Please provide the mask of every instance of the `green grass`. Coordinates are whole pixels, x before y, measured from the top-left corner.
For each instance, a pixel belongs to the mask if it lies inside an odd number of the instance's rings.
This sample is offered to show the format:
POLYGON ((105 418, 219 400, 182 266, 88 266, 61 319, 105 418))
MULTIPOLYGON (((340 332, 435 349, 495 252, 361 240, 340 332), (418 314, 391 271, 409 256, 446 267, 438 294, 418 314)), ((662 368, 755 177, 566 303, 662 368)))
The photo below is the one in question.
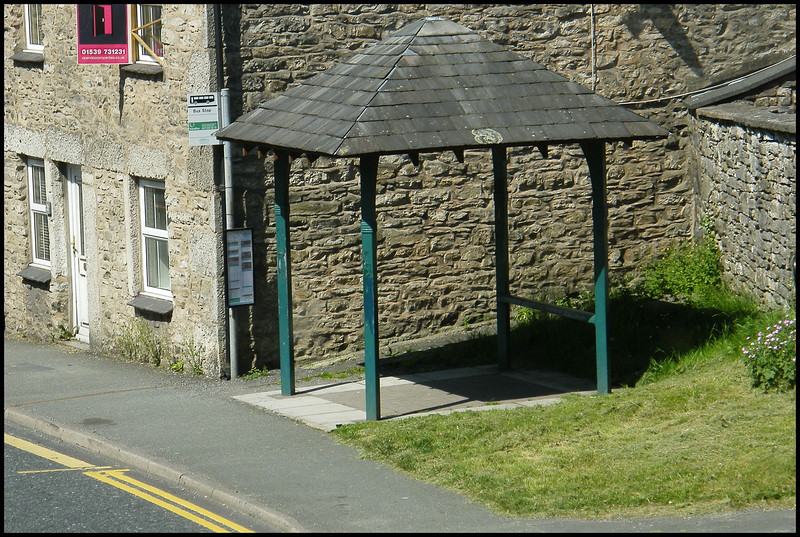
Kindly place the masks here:
MULTIPOLYGON (((754 386, 754 374, 742 351, 748 341, 784 317, 784 312, 761 312, 753 300, 726 291, 721 284, 717 247, 707 237, 696 245, 680 244, 668 249, 662 258, 645 266, 644 277, 637 285, 618 288, 611 295, 609 309, 609 360, 614 391, 604 396, 567 395, 558 405, 486 412, 466 412, 341 426, 331 433, 342 442, 356 447, 364 456, 384 462, 415 477, 458 492, 504 515, 528 517, 593 517, 703 514, 744 508, 796 507, 796 388, 767 390, 754 386)), ((595 375, 594 328, 590 325, 523 309, 511 339, 512 367, 553 369, 591 378, 595 375)), ((485 337, 405 357, 406 367, 448 367, 496 361, 496 337, 485 337)), ((782 355, 797 349, 792 335, 781 352, 780 367, 788 368, 787 378, 794 379, 796 357, 782 355)), ((561 305, 590 311, 594 308, 591 295, 562 298, 561 305)), ((776 363, 765 349, 766 365, 758 364, 757 371, 766 371, 776 363)))
MULTIPOLYGON (((617 367, 627 366, 624 376, 633 382, 604 396, 569 396, 553 406, 489 412, 468 412, 343 426, 332 432, 341 442, 357 447, 364 456, 384 462, 415 477, 455 491, 484 504, 500 514, 524 517, 690 515, 752 507, 794 507, 796 502, 796 390, 772 394, 754 388, 741 351, 747 338, 782 316, 779 312, 760 313, 748 300, 722 292, 693 307, 653 305, 628 298, 618 305, 620 319, 629 318, 630 326, 617 323, 617 342, 624 342, 635 333, 654 336, 661 322, 672 323, 658 344, 674 339, 669 351, 657 352, 658 345, 641 343, 632 361, 618 360, 617 367), (636 370, 650 350, 649 363, 643 371, 636 370), (655 307, 655 315, 645 313, 655 307)), ((569 321, 544 318, 530 323, 539 345, 563 343, 579 354, 581 343, 569 321)))

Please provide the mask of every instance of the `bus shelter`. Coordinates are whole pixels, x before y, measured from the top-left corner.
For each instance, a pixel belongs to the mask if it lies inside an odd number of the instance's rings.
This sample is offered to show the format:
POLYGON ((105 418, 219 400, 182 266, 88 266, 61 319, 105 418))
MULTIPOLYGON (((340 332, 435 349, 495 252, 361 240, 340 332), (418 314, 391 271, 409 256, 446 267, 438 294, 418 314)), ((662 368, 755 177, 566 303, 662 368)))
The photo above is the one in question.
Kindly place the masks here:
POLYGON ((440 17, 428 17, 412 23, 328 69, 289 88, 217 132, 217 139, 238 143, 247 151, 273 152, 274 172, 281 380, 282 395, 295 394, 290 245, 289 166, 292 159, 304 155, 312 162, 319 157, 359 159, 360 176, 366 400, 366 420, 380 420, 379 345, 377 268, 376 188, 379 158, 383 155, 406 154, 418 166, 420 153, 452 151, 461 163, 466 149, 489 149, 492 154, 494 186, 498 368, 509 369, 510 309, 511 303, 592 323, 596 332, 597 393, 610 393, 607 341, 608 261, 605 143, 666 138, 667 130, 532 61, 486 39, 466 27, 440 17), (512 296, 509 291, 507 148, 533 145, 546 156, 549 145, 579 143, 588 165, 592 187, 595 312, 587 312, 512 296))

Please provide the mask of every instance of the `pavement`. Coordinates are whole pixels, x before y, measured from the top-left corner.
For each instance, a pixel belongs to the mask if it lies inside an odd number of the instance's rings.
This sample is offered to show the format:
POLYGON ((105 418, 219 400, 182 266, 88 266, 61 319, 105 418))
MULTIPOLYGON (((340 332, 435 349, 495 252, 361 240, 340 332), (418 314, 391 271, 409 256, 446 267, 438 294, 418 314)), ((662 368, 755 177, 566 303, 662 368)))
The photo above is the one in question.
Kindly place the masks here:
MULTIPOLYGON (((328 379, 298 374, 295 396, 281 396, 276 374, 249 380, 219 381, 95 354, 78 343, 48 345, 4 338, 4 420, 88 449, 201 494, 254 517, 281 532, 329 532, 796 532, 796 509, 738 511, 707 516, 598 519, 531 519, 504 517, 460 495, 417 480, 380 463, 359 457, 355 449, 341 444, 327 432, 339 425, 365 419, 365 386, 358 378, 328 379)), ((468 411, 500 411, 505 408, 557 403, 565 393, 594 394, 592 383, 566 375, 533 371, 498 372, 492 365, 381 377, 381 419, 410 419, 423 414, 468 411)))

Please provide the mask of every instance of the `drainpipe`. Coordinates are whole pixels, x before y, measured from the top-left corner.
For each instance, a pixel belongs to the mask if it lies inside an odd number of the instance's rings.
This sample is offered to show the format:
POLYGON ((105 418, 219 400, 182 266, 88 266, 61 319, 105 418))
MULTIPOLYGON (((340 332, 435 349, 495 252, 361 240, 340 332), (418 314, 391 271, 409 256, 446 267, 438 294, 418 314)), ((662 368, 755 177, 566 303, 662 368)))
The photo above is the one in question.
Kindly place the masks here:
MULTIPOLYGON (((214 4, 214 14, 217 86, 221 94, 221 107, 220 129, 230 125, 230 90, 224 87, 222 26, 221 19, 221 4, 214 4)), ((225 231, 235 228, 233 202, 232 157, 232 144, 228 141, 223 141, 223 162, 225 213, 226 217, 225 226, 225 231)), ((228 318, 228 352, 230 364, 230 376, 232 380, 238 377, 237 326, 234 309, 227 304, 228 300, 226 288, 226 295, 225 299, 228 318)), ((227 256, 227 249, 222 255, 227 256)))
MULTIPOLYGON (((224 194, 226 209, 226 231, 235 228, 233 202, 234 196, 233 191, 232 168, 232 151, 231 142, 223 141, 223 160, 225 193, 224 194)), ((234 307, 228 307, 229 329, 229 345, 230 367, 231 380, 238 377, 237 326, 234 307)), ((230 124, 230 90, 224 87, 221 91, 221 109, 222 113, 221 124, 221 129, 230 124)))

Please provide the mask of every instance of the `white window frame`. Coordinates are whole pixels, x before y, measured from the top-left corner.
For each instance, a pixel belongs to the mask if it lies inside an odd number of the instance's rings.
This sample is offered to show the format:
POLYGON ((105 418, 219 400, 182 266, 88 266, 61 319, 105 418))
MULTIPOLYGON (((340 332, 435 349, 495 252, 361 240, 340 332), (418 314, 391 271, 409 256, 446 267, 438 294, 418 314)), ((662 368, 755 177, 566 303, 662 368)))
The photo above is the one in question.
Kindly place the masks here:
POLYGON ((51 263, 49 219, 50 207, 48 200, 46 187, 47 183, 44 163, 42 159, 27 158, 26 167, 30 213, 30 230, 32 254, 32 265, 47 269, 51 269, 51 263), (39 169, 41 174, 37 179, 41 178, 41 182, 35 181, 35 174, 39 173, 39 169), (40 236, 42 225, 44 234, 40 236))
MULTIPOLYGON (((160 4, 135 4, 132 8, 133 22, 132 28, 139 28, 134 33, 147 42, 151 49, 149 52, 138 40, 132 37, 134 46, 135 56, 136 63, 156 64, 163 65, 163 54, 164 46, 162 41, 160 51, 154 49, 151 42, 148 42, 147 35, 152 31, 152 27, 142 28, 141 27, 149 23, 145 22, 145 7, 158 7, 163 15, 163 6, 160 4), (161 52, 160 57, 157 52, 161 52), (155 55, 151 54, 152 51, 155 55)), ((159 38, 164 24, 157 23, 159 38)))
POLYGON ((41 10, 42 4, 23 4, 24 20, 25 29, 24 30, 26 43, 25 47, 25 51, 42 53, 44 49, 41 15, 41 10), (37 9, 38 13, 35 22, 31 16, 31 9, 37 9), (36 34, 40 42, 33 42, 32 37, 36 34), (35 25, 35 32, 34 31, 34 23, 35 25))
POLYGON ((156 225, 148 225, 148 218, 149 212, 147 206, 148 191, 154 189, 165 193, 165 182, 145 179, 138 179, 141 246, 142 284, 143 293, 158 298, 172 300, 169 271, 169 258, 168 219, 165 196, 163 219, 163 229, 155 222, 150 223, 156 225), (151 240, 166 246, 166 282, 155 282, 150 279, 150 269, 154 263, 158 263, 157 259, 152 259, 148 251, 148 245, 152 244, 151 240))

